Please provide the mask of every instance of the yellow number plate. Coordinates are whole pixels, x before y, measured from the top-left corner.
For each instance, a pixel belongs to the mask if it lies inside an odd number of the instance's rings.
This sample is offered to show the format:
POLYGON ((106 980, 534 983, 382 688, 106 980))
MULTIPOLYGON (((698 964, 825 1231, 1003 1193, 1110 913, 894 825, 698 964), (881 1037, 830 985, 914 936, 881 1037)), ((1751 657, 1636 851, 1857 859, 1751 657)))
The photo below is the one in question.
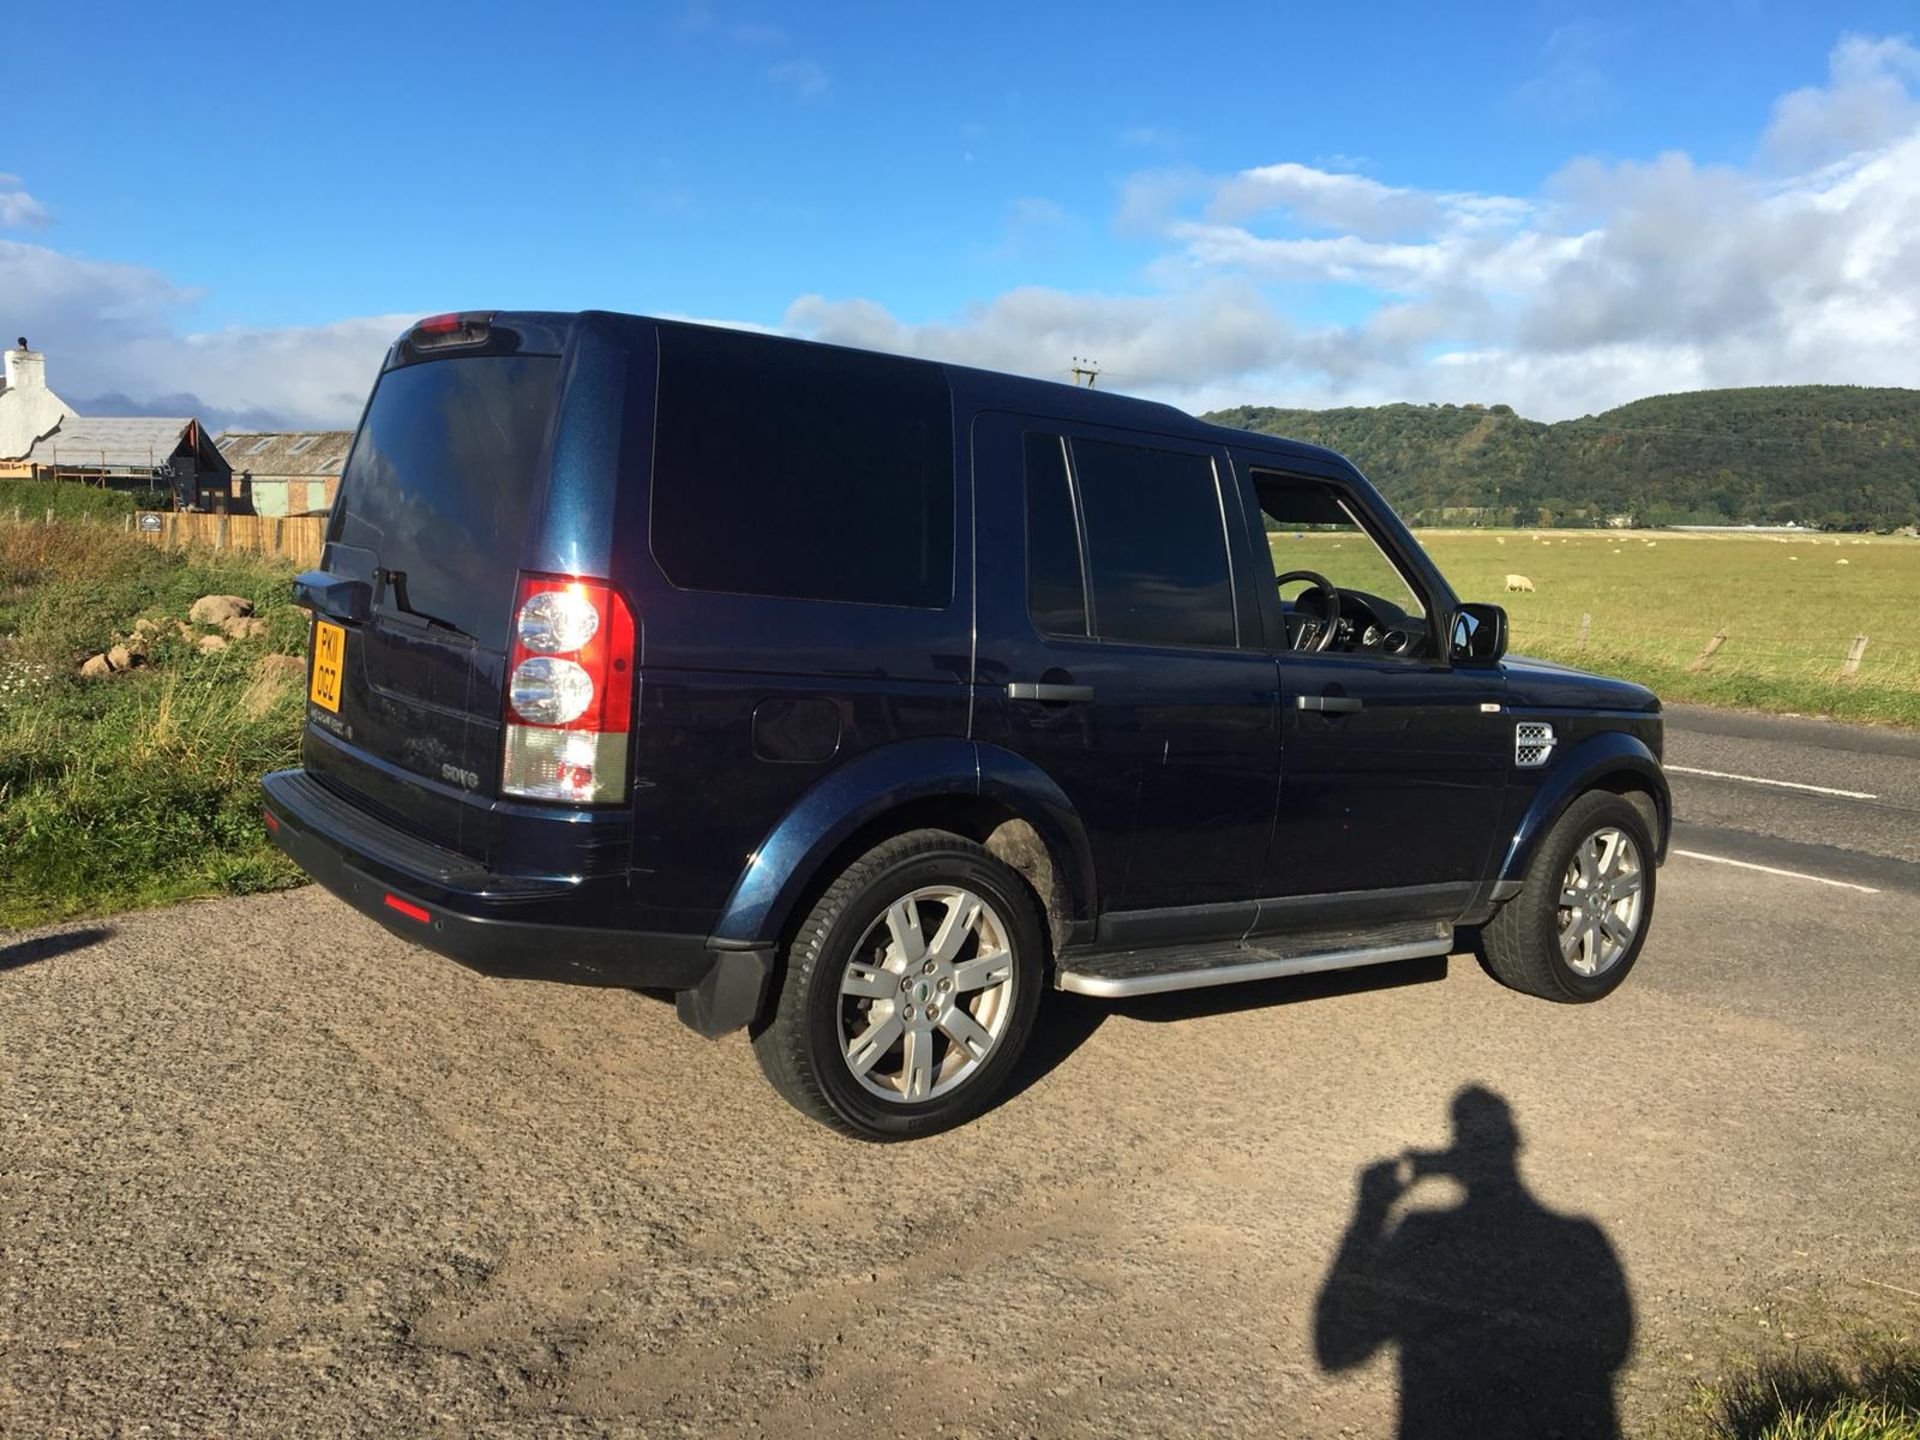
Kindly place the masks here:
POLYGON ((339 711, 343 673, 345 635, 343 627, 316 619, 314 628, 312 669, 310 685, 310 697, 313 702, 335 713, 339 711))

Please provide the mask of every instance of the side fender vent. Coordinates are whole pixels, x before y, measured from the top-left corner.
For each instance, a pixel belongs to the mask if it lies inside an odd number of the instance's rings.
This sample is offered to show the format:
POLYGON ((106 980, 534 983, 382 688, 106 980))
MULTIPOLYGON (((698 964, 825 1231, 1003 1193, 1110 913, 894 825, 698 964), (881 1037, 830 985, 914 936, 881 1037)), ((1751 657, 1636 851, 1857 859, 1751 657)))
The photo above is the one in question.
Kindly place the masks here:
POLYGON ((1556 746, 1556 737, 1552 725, 1544 722, 1524 721, 1517 723, 1515 729, 1515 765, 1521 768, 1537 768, 1546 764, 1556 746))

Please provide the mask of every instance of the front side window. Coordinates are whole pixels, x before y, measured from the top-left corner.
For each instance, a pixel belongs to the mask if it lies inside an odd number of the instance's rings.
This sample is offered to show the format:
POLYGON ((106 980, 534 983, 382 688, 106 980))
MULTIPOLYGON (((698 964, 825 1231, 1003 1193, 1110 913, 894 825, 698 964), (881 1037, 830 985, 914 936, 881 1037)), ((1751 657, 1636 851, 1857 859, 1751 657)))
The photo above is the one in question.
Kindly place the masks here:
POLYGON ((954 594, 954 488, 950 401, 943 371, 930 364, 737 332, 662 324, 651 506, 651 546, 663 573, 681 588, 791 598, 944 609, 954 594))
POLYGON ((1300 621, 1313 621, 1325 611, 1313 581, 1285 581, 1288 573, 1306 571, 1323 578, 1336 588, 1340 597, 1338 631, 1324 647, 1310 627, 1306 638, 1315 642, 1307 648, 1362 651, 1417 657, 1427 652, 1425 606, 1409 579, 1336 489, 1308 479, 1254 472, 1254 481, 1276 574, 1281 577, 1290 646, 1300 647, 1300 621))
POLYGON ((1165 645, 1233 647, 1237 642, 1234 598, 1219 488, 1213 462, 1203 455, 1076 438, 1069 445, 1083 514, 1094 635, 1103 640, 1165 645))

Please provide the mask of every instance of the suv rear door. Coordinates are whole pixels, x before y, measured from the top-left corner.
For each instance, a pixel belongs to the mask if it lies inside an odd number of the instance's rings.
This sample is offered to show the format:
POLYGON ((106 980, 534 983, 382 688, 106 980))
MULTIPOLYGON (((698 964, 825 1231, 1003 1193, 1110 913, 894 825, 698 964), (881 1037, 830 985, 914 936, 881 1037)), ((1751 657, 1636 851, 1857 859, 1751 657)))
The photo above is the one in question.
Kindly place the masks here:
POLYGON ((1189 440, 1002 413, 977 415, 973 428, 979 566, 976 736, 1031 759, 1062 788, 1088 829, 1103 912, 1243 901, 1253 895, 1268 843, 1277 789, 1276 682, 1272 659, 1260 648, 1257 611, 1246 589, 1245 517, 1220 450, 1189 440))
POLYGON ((503 331, 469 348, 413 351, 404 340, 376 387, 348 460, 332 516, 321 571, 302 577, 302 595, 313 606, 317 638, 343 645, 338 686, 312 684, 308 704, 311 737, 306 768, 395 823, 453 849, 484 858, 487 835, 467 797, 493 797, 499 789, 503 681, 517 574, 542 499, 561 362, 558 354, 505 346, 503 331))

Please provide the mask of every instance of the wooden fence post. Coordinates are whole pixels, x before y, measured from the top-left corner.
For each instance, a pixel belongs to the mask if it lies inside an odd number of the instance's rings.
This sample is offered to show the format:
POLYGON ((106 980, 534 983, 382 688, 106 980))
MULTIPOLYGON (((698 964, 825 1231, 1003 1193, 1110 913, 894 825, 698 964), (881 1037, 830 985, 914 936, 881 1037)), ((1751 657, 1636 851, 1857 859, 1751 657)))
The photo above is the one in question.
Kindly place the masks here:
POLYGON ((1855 676, 1868 644, 1868 635, 1862 634, 1856 636, 1852 641, 1842 667, 1841 674, 1843 678, 1855 676))
POLYGON ((45 524, 50 527, 54 522, 54 507, 48 507, 45 513, 45 524))
POLYGON ((223 513, 217 517, 215 525, 214 548, 218 551, 224 551, 228 548, 229 526, 229 520, 227 515, 223 513))
POLYGON ((1580 649, 1585 651, 1588 647, 1591 623, 1591 613, 1583 613, 1581 619, 1578 644, 1580 649))
POLYGON ((1724 631, 1719 631, 1709 640, 1696 658, 1687 668, 1690 673, 1697 673, 1706 667, 1721 646, 1725 643, 1727 636, 1724 631))

